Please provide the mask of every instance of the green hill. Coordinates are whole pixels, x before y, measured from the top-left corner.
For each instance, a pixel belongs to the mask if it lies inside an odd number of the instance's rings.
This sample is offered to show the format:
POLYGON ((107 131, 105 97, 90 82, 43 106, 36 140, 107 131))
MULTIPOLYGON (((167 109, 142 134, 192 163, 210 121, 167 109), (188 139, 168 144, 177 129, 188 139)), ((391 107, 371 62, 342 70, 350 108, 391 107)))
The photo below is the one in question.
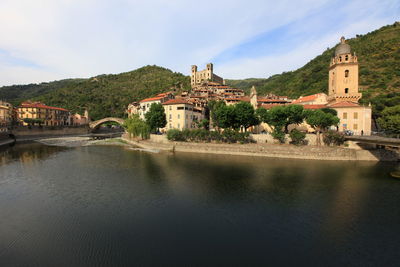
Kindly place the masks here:
MULTIPOLYGON (((352 49, 357 54, 360 68, 360 88, 363 94, 362 102, 367 103, 371 101, 376 107, 380 105, 391 105, 390 101, 400 103, 400 23, 397 22, 392 25, 386 26, 364 35, 358 35, 354 38, 347 40, 352 49), (390 98, 396 98, 396 100, 386 101, 390 98)), ((314 94, 320 92, 328 93, 328 71, 330 59, 334 54, 335 46, 325 51, 302 67, 294 71, 284 73, 272 76, 266 79, 226 80, 227 84, 236 87, 246 90, 250 89, 252 85, 256 86, 257 90, 260 94, 271 93, 288 96, 294 98, 304 95, 314 94)))
POLYGON ((0 99, 4 99, 9 101, 16 105, 23 100, 29 99, 38 100, 50 105, 66 108, 74 112, 82 112, 86 107, 89 111, 90 115, 93 119, 98 119, 109 116, 124 117, 124 113, 127 106, 130 102, 137 101, 171 89, 178 91, 190 89, 190 79, 182 74, 173 72, 165 68, 154 66, 147 66, 133 71, 114 75, 102 75, 87 79, 74 79, 58 81, 47 83, 36 84, 17 86, 9 86, 0 88, 0 99))

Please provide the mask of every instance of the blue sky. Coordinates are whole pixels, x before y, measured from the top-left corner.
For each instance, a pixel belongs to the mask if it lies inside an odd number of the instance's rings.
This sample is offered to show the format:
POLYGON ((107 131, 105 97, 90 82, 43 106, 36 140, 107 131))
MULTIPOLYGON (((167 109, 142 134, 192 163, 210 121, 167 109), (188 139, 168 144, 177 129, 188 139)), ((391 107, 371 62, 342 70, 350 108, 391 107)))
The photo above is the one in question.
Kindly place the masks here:
POLYGON ((364 34, 380 27, 400 20, 400 0, 355 0, 339 1, 315 0, 280 1, 260 0, 221 0, 217 1, 161 0, 0 0, 0 85, 34 83, 68 78, 89 77, 105 73, 118 73, 135 69, 145 65, 160 65, 185 74, 189 73, 191 65, 195 64, 202 68, 208 62, 215 63, 215 72, 221 76, 232 79, 256 77, 265 77, 300 67, 329 47, 335 46, 341 36, 353 37, 357 34, 364 34))

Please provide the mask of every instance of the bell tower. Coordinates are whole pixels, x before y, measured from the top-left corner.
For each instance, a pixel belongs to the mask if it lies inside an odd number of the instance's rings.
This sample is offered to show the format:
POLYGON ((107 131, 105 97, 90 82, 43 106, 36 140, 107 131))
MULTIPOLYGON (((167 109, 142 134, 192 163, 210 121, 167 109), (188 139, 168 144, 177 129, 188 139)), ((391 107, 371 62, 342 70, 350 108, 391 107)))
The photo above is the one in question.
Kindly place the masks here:
POLYGON ((345 38, 341 36, 340 43, 335 50, 335 54, 331 60, 329 70, 329 84, 328 103, 334 103, 348 101, 357 103, 362 96, 359 92, 359 70, 358 61, 357 57, 355 53, 352 54, 350 45, 347 44, 345 38))

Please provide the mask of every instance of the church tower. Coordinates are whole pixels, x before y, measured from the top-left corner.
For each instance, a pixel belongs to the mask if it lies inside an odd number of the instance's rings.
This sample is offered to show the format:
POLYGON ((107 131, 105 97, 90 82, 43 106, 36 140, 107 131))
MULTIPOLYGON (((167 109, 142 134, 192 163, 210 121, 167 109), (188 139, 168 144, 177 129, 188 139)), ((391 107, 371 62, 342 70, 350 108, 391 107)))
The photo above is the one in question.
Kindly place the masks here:
POLYGON ((329 71, 329 85, 328 102, 331 104, 341 102, 353 102, 357 103, 362 96, 359 92, 359 69, 357 57, 355 53, 351 55, 351 47, 346 42, 345 38, 343 37, 340 39, 340 43, 337 47, 335 51, 335 56, 331 59, 329 71))

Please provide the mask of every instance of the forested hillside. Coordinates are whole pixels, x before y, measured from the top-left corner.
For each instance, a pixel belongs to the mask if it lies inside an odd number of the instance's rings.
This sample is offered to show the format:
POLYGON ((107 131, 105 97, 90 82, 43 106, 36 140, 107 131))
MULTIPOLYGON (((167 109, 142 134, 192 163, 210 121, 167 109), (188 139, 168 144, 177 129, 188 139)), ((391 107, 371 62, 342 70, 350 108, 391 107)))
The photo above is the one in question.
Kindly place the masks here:
MULTIPOLYGON (((371 101, 375 106, 380 105, 392 105, 388 102, 394 102, 400 103, 400 23, 397 22, 392 25, 386 26, 364 35, 358 35, 354 38, 348 40, 349 44, 358 57, 360 69, 360 88, 363 94, 362 102, 367 103, 371 101), (387 102, 386 104, 381 101, 387 102)), ((259 93, 263 94, 271 92, 280 95, 286 95, 293 98, 320 92, 328 93, 328 70, 330 59, 334 54, 335 46, 327 50, 302 67, 294 71, 284 73, 272 76, 266 79, 227 80, 227 84, 243 89, 248 90, 255 85, 259 93)))
POLYGON ((190 88, 190 79, 182 74, 173 72, 165 68, 154 66, 147 66, 134 71, 113 75, 102 75, 87 79, 73 79, 40 84, 36 85, 12 86, 4 87, 0 88, 0 99, 4 99, 10 101, 14 104, 19 104, 20 101, 28 99, 38 100, 50 105, 66 108, 74 112, 82 112, 86 107, 88 110, 92 119, 97 119, 110 116, 122 117, 125 116, 124 112, 128 104, 170 89, 179 91, 190 88))

